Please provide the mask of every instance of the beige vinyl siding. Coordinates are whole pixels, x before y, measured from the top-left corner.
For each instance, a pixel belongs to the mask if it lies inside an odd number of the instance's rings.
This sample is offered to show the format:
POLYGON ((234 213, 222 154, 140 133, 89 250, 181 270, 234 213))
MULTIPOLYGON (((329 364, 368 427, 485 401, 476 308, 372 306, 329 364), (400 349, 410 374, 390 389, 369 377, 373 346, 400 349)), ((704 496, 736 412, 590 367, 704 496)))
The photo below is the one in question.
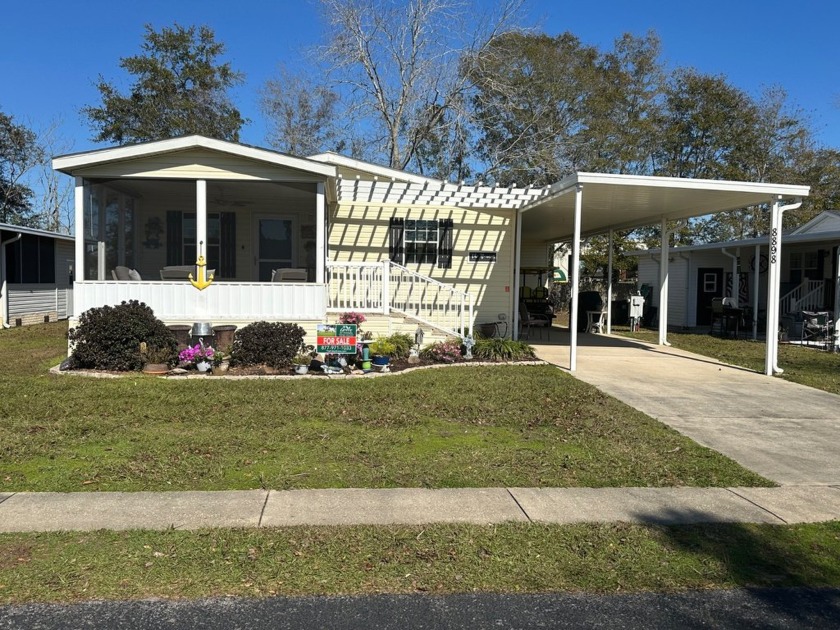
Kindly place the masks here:
POLYGON ((401 207, 352 204, 344 204, 331 208, 328 244, 329 260, 341 262, 379 262, 388 259, 389 221, 392 217, 424 220, 441 219, 452 219, 454 223, 453 254, 451 269, 441 269, 431 264, 408 264, 407 268, 474 295, 475 323, 496 321, 498 313, 504 313, 510 322, 515 223, 513 210, 477 210, 458 208, 401 207), (470 251, 496 252, 496 262, 469 262, 470 251))
POLYGON ((74 175, 89 178, 106 178, 125 177, 142 178, 251 180, 274 181, 322 181, 323 177, 304 172, 238 156, 202 149, 192 149, 182 151, 97 165, 76 171, 74 175))

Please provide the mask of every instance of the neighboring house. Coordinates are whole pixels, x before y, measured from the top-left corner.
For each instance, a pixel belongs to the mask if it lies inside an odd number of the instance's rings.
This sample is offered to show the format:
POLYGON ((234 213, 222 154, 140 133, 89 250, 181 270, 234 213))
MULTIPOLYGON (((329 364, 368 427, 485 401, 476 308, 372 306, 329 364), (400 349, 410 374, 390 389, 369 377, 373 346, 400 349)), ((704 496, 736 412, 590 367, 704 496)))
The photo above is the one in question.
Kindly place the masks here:
MULTIPOLYGON (((688 329, 710 325, 712 299, 716 297, 734 297, 733 278, 737 277, 737 302, 756 314, 757 329, 764 331, 767 296, 768 238, 760 238, 673 248, 669 250, 669 321, 672 326, 688 329)), ((780 317, 793 316, 802 311, 829 311, 835 314, 837 306, 836 288, 840 271, 838 267, 838 247, 840 243, 840 212, 826 211, 784 236, 780 266, 780 317)), ((660 249, 631 252, 639 259, 639 284, 653 287, 653 306, 658 307, 660 249)))
POLYGON ((74 245, 74 237, 42 230, 0 223, 0 322, 5 328, 67 318, 72 312, 74 245))

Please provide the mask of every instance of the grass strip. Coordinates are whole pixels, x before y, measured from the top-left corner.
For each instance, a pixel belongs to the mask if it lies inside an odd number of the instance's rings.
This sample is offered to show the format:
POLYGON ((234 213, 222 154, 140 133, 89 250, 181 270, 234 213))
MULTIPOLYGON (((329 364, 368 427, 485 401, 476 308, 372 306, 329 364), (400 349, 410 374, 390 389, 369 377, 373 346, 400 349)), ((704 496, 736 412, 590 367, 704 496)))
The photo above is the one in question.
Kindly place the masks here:
POLYGON ((64 326, 55 324, 2 331, 0 343, 0 491, 100 491, 418 487, 476 487, 765 486, 773 484, 716 452, 703 447, 640 412, 551 366, 452 367, 370 379, 231 380, 219 379, 164 380, 139 374, 113 380, 50 375, 43 369, 65 350, 64 326), (23 362, 23 351, 35 358, 23 362))
MULTIPOLYGON (((793 344, 779 344, 779 366, 785 370, 780 378, 835 394, 840 394, 840 353, 833 353, 793 344)), ((764 373, 766 343, 745 339, 736 339, 719 337, 701 333, 679 333, 669 332, 668 339, 672 346, 686 351, 717 359, 722 362, 747 368, 764 373)), ((613 327, 613 331, 619 334, 651 343, 657 343, 658 333, 647 330, 631 333, 625 328, 613 327)))
POLYGON ((840 587, 840 522, 791 526, 727 524, 671 527, 647 527, 627 524, 562 526, 556 525, 508 524, 495 526, 441 525, 422 527, 308 527, 259 530, 147 531, 0 535, 0 603, 152 598, 191 598, 215 596, 326 595, 386 593, 523 592, 580 591, 603 593, 768 586, 840 587))

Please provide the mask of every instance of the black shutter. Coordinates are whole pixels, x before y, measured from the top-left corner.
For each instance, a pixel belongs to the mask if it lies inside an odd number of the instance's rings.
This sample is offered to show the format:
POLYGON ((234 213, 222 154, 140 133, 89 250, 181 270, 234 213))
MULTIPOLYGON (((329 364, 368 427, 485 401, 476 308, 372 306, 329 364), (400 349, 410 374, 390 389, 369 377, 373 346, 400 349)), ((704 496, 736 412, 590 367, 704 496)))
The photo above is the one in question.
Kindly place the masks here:
POLYGON ((234 212, 221 212, 220 217, 220 268, 219 273, 220 277, 227 279, 232 279, 236 277, 236 216, 234 212))
POLYGON ((441 219, 439 223, 438 263, 438 268, 449 269, 452 267, 453 246, 453 234, 454 228, 452 219, 441 219))
POLYGON ((405 220, 402 218, 391 218, 389 226, 389 257, 390 261, 400 264, 404 263, 404 240, 405 220))
POLYGON ((167 211, 166 257, 166 265, 183 265, 183 235, 182 212, 178 211, 167 211))

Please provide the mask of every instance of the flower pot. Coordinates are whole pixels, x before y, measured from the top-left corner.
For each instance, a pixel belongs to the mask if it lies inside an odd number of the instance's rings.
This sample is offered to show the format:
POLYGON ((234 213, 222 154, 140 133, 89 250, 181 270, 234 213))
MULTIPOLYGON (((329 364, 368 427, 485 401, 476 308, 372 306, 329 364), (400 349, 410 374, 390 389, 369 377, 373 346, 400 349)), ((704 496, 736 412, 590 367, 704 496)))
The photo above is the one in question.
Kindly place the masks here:
POLYGON ((199 372, 205 373, 209 371, 211 367, 211 363, 207 361, 199 361, 196 363, 196 367, 199 372))
POLYGON ((309 366, 307 365, 299 364, 301 365, 296 365, 294 366, 294 370, 295 374, 302 375, 308 374, 309 366))
POLYGON ((377 355, 372 358, 373 365, 383 366, 389 364, 390 357, 386 356, 381 356, 377 355))
POLYGON ((169 367, 167 364, 155 363, 148 363, 144 365, 142 370, 144 374, 158 375, 165 374, 169 372, 169 367))
POLYGON ((214 374, 222 374, 228 372, 229 368, 229 361, 225 360, 217 365, 213 366, 212 370, 214 374))

